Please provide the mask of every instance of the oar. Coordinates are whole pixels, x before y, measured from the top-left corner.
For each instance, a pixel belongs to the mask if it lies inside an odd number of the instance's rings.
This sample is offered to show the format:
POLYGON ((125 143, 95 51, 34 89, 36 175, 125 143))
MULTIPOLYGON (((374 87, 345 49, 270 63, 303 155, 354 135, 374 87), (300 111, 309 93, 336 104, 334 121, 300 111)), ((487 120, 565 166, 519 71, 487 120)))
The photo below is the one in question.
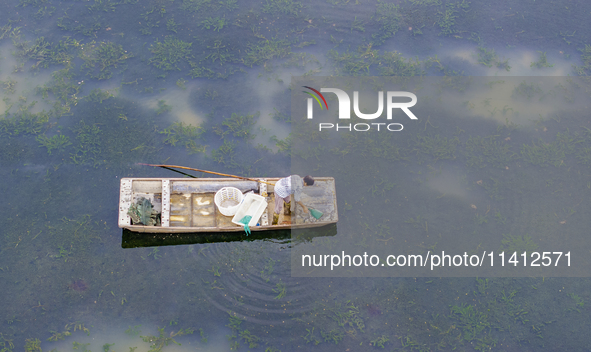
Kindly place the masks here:
POLYGON ((155 164, 137 163, 140 165, 165 168, 167 169, 176 168, 184 169, 188 170, 201 172, 213 174, 217 175, 230 177, 242 179, 251 181, 264 183, 270 185, 274 185, 274 183, 271 183, 255 179, 228 174, 221 173, 193 168, 186 167, 182 166, 168 165, 155 164))

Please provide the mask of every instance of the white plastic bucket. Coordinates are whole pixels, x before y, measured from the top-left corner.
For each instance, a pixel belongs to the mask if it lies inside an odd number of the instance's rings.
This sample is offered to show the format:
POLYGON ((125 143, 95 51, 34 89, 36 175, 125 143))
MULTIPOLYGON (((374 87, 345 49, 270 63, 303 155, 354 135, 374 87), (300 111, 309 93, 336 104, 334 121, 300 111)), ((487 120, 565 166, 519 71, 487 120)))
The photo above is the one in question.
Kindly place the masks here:
POLYGON ((234 216, 240 205, 243 199, 243 194, 239 189, 232 187, 224 187, 215 194, 214 201, 219 210, 223 215, 228 216, 234 216))

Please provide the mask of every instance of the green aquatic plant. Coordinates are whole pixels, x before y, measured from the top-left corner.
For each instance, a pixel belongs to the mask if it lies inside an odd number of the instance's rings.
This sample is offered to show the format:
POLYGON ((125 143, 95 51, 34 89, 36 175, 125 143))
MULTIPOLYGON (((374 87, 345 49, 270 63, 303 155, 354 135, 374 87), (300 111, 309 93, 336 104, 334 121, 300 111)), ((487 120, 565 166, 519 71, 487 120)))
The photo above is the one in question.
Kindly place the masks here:
POLYGON ((188 149, 190 154, 196 153, 205 152, 205 146, 198 145, 197 141, 205 131, 205 129, 199 126, 186 125, 182 122, 176 122, 159 133, 166 135, 163 143, 175 146, 178 144, 183 146, 188 149))
POLYGON ((218 60, 221 66, 222 65, 227 62, 229 62, 233 60, 234 55, 230 53, 230 48, 219 40, 216 40, 212 46, 206 46, 210 50, 210 54, 205 57, 210 60, 214 63, 218 60))
POLYGON ((300 2, 292 0, 265 0, 265 4, 263 4, 262 11, 264 13, 268 13, 273 15, 277 15, 281 14, 288 15, 295 17, 299 16, 300 13, 304 6, 300 2))
POLYGON ((425 74, 422 63, 418 60, 418 58, 413 61, 412 59, 406 59, 399 53, 395 51, 384 52, 383 55, 378 56, 378 68, 380 76, 405 76, 410 77, 425 74))
POLYGON ((258 343, 260 340, 260 338, 252 334, 247 330, 242 330, 239 335, 243 340, 243 341, 249 345, 249 348, 254 348, 258 347, 258 343))
POLYGON ((149 61, 149 63, 166 71, 175 70, 181 70, 177 65, 184 60, 188 60, 192 43, 185 42, 167 35, 163 42, 157 41, 151 45, 150 51, 152 52, 153 56, 149 61))
POLYGON ((365 32, 365 23, 361 20, 357 20, 357 17, 355 16, 354 20, 351 26, 351 33, 354 30, 361 32, 365 32))
POLYGON ((168 20, 166 24, 167 30, 171 31, 172 32, 177 33, 178 25, 175 21, 174 18, 172 18, 168 20))
POLYGON ((249 43, 245 54, 242 59, 242 62, 247 66, 251 67, 254 65, 261 65, 272 59, 279 58, 285 58, 291 54, 291 47, 288 40, 282 39, 281 40, 273 38, 273 39, 262 42, 254 43, 249 43))
POLYGON ((375 54, 367 56, 359 52, 347 52, 340 54, 335 50, 331 50, 328 55, 330 59, 334 62, 338 75, 350 75, 354 76, 365 75, 369 75, 370 71, 369 70, 370 66, 376 62, 375 54))
POLYGON ((533 141, 532 145, 523 145, 521 151, 522 158, 526 161, 534 165, 541 166, 548 166, 553 165, 557 167, 565 164, 565 158, 575 152, 576 149, 578 153, 582 152, 577 148, 577 144, 584 142, 568 133, 562 133, 558 132, 556 138, 553 142, 547 143, 540 140, 537 143, 533 141))
POLYGON ((487 315, 477 310, 474 306, 463 304, 459 306, 455 305, 451 307, 451 317, 456 321, 456 325, 463 333, 462 337, 464 341, 470 342, 486 334, 486 331, 490 326, 487 315))
POLYGON ((122 46, 109 42, 102 42, 100 43, 92 42, 84 45, 84 49, 81 49, 80 57, 84 62, 82 68, 86 70, 86 74, 91 77, 101 80, 111 78, 113 74, 113 70, 130 58, 134 56, 122 48, 122 46))
POLYGON ((538 61, 534 62, 531 63, 530 67, 542 68, 545 67, 552 67, 555 65, 553 64, 549 64, 547 60, 546 53, 544 52, 538 51, 538 52, 540 55, 538 61))
POLYGON ((223 144, 217 149, 212 150, 211 155, 213 160, 219 163, 224 164, 230 167, 234 167, 238 165, 237 164, 234 159, 236 143, 226 140, 225 140, 223 144))
MULTIPOLYGON (((87 347, 91 344, 89 343, 85 343, 85 344, 74 341, 72 344, 73 344, 73 346, 72 348, 77 351, 86 352, 90 352, 90 351, 87 347)), ((106 352, 108 352, 107 350, 106 352)))
POLYGON ((53 150, 62 150, 66 147, 72 144, 69 139, 69 137, 61 134, 57 134, 49 138, 45 135, 37 135, 36 140, 42 145, 38 146, 47 148, 48 154, 51 155, 53 150))
POLYGON ((263 269, 260 273, 261 274, 261 278, 265 280, 265 282, 269 282, 270 278, 271 280, 271 275, 274 269, 274 266, 276 262, 271 258, 270 257, 268 261, 266 264, 263 269))
POLYGON ((378 31, 372 35, 372 40, 375 45, 381 45, 388 39, 394 36, 398 31, 401 25, 402 17, 399 6, 385 1, 378 1, 375 20, 379 27, 378 31))
POLYGON ((42 352, 41 345, 40 347, 41 342, 39 339, 35 338, 36 339, 26 339, 25 344, 25 352, 42 352))
POLYGON ((213 30, 218 32, 222 29, 223 29, 226 24, 226 21, 224 17, 220 18, 221 17, 209 17, 202 21, 201 22, 201 28, 204 29, 208 29, 213 28, 213 30))
POLYGON ((326 332, 325 331, 321 329, 321 335, 325 342, 333 342, 334 344, 338 344, 344 337, 344 332, 336 329, 326 332))
MULTIPOLYGON (((13 45, 15 46, 16 50, 13 54, 21 63, 23 63, 29 60, 32 60, 38 63, 44 61, 47 55, 50 43, 45 40, 43 36, 36 39, 34 45, 29 45, 29 42, 21 40, 19 35, 13 35, 12 38, 13 45)), ((34 67, 38 65, 36 64, 34 67)))
POLYGON ((478 168, 483 168, 489 166, 503 169, 511 162, 517 159, 517 155, 510 151, 510 145, 504 141, 497 140, 499 136, 489 136, 485 137, 477 136, 470 136, 466 142, 463 150, 467 166, 478 168))
POLYGON ((582 64, 581 66, 575 65, 573 65, 573 68, 576 74, 580 76, 589 76, 591 72, 591 45, 587 44, 582 48, 578 48, 577 50, 581 52, 580 59, 581 57, 582 64))
POLYGON ((183 90, 185 90, 187 89, 186 85, 187 81, 185 79, 181 78, 177 80, 176 85, 183 90))
POLYGON ((102 158, 102 137, 103 135, 101 129, 96 124, 88 125, 81 120, 80 123, 72 128, 71 129, 76 136, 76 143, 74 146, 74 153, 71 153, 70 158, 74 164, 79 164, 90 163, 95 167, 105 162, 102 158))
POLYGON ((280 111, 276 108, 274 108, 274 112, 269 115, 274 119, 278 121, 282 121, 287 123, 291 123, 291 116, 280 111))
POLYGON ((156 114, 159 115, 164 113, 169 112, 172 110, 172 106, 167 104, 165 100, 159 100, 158 103, 158 107, 156 111, 156 114))
POLYGON ((10 94, 14 94, 16 91, 16 89, 15 89, 17 81, 14 80, 10 78, 5 81, 0 81, 0 84, 3 85, 3 88, 6 93, 10 94))
POLYGON ((459 145, 460 141, 458 137, 451 138, 445 137, 441 137, 439 134, 432 137, 427 135, 417 135, 415 141, 415 146, 412 151, 416 153, 417 159, 421 162, 425 156, 429 156, 434 159, 438 160, 451 159, 455 158, 456 147, 459 145))
POLYGON ((87 6, 89 13, 96 12, 114 12, 116 8, 115 6, 119 4, 120 3, 113 3, 109 0, 94 0, 93 4, 87 6))
POLYGON ((63 16, 57 19, 57 25, 60 29, 81 34, 85 36, 95 36, 100 29, 104 27, 100 21, 100 16, 94 16, 92 17, 88 16, 85 20, 80 22, 77 20, 70 18, 66 11, 63 16))
POLYGON ((205 12, 206 9, 211 9, 211 7, 215 6, 215 3, 211 0, 183 0, 181 7, 181 10, 191 13, 200 12, 205 12))
POLYGON ((246 115, 240 115, 236 113, 232 113, 231 117, 223 121, 221 126, 214 128, 214 132, 215 132, 223 138, 224 138, 226 134, 230 134, 238 138, 242 138, 246 140, 254 139, 255 135, 251 133, 251 128, 254 126, 256 118, 258 118, 259 114, 258 111, 256 114, 246 115))
POLYGON ((181 329, 175 333, 171 331, 169 335, 164 333, 164 328, 158 328, 159 336, 150 335, 146 336, 140 336, 144 342, 151 343, 149 352, 160 352, 164 346, 167 346, 171 343, 181 346, 182 345, 173 339, 180 336, 193 334, 194 330, 188 328, 183 330, 181 329))
POLYGON ((125 330, 125 333, 131 336, 138 336, 141 332, 141 330, 139 329, 141 326, 142 325, 137 325, 133 327, 129 326, 127 330, 125 330))
POLYGON ((12 339, 7 339, 1 332, 0 334, 0 352, 12 352, 14 348, 14 344, 12 339))
POLYGON ((524 81, 514 88, 512 93, 512 97, 527 97, 525 98, 530 99, 533 97, 537 95, 542 95, 543 93, 542 89, 536 84, 532 83, 528 84, 524 81))
POLYGON ((528 234, 521 236, 514 236, 510 234, 502 234, 503 238, 501 241, 502 246, 500 250, 509 254, 516 252, 520 255, 522 253, 527 252, 528 255, 537 250, 538 246, 532 239, 528 234))
POLYGON ((274 298, 276 299, 280 299, 286 296, 286 287, 284 283, 280 280, 276 285, 276 288, 272 290, 274 291, 272 292, 279 294, 274 298))
POLYGON ((385 346, 384 346, 389 340, 389 339, 386 335, 382 335, 382 336, 376 338, 370 341, 370 346, 385 348, 385 346))

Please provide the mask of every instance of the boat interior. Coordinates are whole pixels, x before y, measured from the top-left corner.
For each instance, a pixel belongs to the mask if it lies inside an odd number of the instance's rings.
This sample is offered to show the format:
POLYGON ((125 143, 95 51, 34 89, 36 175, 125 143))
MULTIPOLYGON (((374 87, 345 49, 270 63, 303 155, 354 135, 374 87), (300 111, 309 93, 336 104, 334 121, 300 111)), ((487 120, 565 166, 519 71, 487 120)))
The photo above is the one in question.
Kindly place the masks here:
MULTIPOLYGON (((150 200, 154 209, 161 214, 161 226, 173 228, 220 228, 241 230, 242 226, 232 222, 233 217, 224 215, 215 204, 214 198, 217 191, 224 187, 233 187, 238 189, 244 194, 252 193, 263 196, 267 204, 256 226, 289 226, 293 223, 303 223, 313 221, 309 215, 304 213, 299 205, 293 213, 289 209, 289 205, 284 204, 284 210, 276 219, 274 225, 274 194, 273 184, 280 178, 260 179, 270 183, 222 178, 209 179, 122 179, 121 196, 120 223, 132 225, 131 220, 125 208, 143 198, 150 200)), ((302 196, 303 203, 323 212, 328 216, 323 215, 322 221, 336 219, 336 205, 334 199, 334 180, 330 178, 320 178, 314 186, 305 187, 302 196), (330 196, 330 202, 327 201, 330 196)))

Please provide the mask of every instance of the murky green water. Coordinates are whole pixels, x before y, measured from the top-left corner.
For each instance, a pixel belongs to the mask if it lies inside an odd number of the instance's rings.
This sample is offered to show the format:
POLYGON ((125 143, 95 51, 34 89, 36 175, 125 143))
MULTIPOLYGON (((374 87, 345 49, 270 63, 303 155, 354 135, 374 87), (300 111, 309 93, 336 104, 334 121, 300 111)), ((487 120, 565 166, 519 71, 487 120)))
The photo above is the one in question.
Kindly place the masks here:
POLYGON ((0 3, 0 112, 0 191, 3 199, 0 239, 0 348, 4 351, 190 351, 270 351, 471 350, 528 351, 589 351, 589 278, 448 278, 373 278, 353 272, 351 277, 291 277, 291 252, 296 245, 340 251, 345 242, 360 251, 423 251, 465 247, 469 250, 553 250, 568 241, 585 253, 589 218, 591 144, 586 113, 587 85, 524 91, 535 99, 514 107, 486 99, 467 99, 455 110, 447 106, 409 126, 404 135, 350 135, 291 134, 291 76, 438 76, 452 88, 462 85, 457 76, 588 76, 590 6, 584 1, 475 1, 411 0, 406 1, 184 0, 162 1, 85 1, 13 0, 0 3), (292 166, 311 174, 336 178, 340 220, 337 227, 308 240, 291 241, 285 232, 256 237, 167 238, 130 236, 117 228, 118 194, 120 177, 177 177, 169 171, 150 169, 137 163, 176 164, 246 176, 288 176, 292 166), (572 110, 544 106, 541 99, 550 90, 574 106, 572 110), (448 240, 454 232, 463 234, 456 242, 448 240), (419 243, 411 248, 403 242, 408 239, 419 243))

